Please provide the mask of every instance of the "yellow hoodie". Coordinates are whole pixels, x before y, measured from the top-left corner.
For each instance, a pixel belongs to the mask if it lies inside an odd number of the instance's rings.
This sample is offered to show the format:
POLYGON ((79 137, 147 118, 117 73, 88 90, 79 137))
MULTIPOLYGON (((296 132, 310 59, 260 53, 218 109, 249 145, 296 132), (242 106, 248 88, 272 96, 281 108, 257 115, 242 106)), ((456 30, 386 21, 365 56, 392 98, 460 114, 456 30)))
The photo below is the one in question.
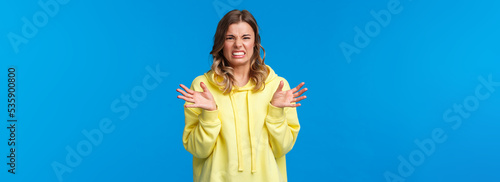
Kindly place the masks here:
MULTIPOLYGON (((204 82, 215 99, 218 109, 214 111, 210 111, 199 108, 185 108, 185 126, 183 134, 183 143, 186 150, 193 154, 193 173, 195 182, 287 182, 285 154, 291 150, 296 140, 300 127, 298 120, 296 109, 288 107, 280 108, 272 106, 270 102, 281 80, 285 81, 283 90, 290 90, 288 82, 283 78, 278 76, 268 65, 270 72, 265 82, 265 88, 257 92, 252 91, 255 84, 251 80, 243 87, 235 88, 228 94, 224 95, 214 80, 214 73, 211 71, 195 78, 190 89, 201 92, 200 82, 204 82)), ((184 104, 193 104, 187 102, 184 104)))

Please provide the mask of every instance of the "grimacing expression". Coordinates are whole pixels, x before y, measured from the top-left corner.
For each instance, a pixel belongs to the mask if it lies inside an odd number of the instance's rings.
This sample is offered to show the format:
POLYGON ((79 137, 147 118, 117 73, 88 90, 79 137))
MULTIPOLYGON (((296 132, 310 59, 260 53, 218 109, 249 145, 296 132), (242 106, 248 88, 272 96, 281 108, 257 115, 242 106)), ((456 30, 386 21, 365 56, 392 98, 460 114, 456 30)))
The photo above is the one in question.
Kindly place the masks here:
POLYGON ((255 40, 255 34, 252 28, 248 23, 244 22, 240 22, 238 23, 234 23, 229 26, 225 36, 224 48, 223 49, 223 54, 226 59, 232 67, 245 65, 247 64, 249 65, 254 52, 255 40))

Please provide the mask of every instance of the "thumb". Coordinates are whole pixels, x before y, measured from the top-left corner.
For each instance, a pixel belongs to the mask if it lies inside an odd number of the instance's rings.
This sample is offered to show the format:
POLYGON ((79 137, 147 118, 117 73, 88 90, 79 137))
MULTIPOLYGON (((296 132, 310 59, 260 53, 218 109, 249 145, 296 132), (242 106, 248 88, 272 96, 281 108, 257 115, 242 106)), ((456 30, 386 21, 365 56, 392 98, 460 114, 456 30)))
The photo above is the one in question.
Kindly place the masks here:
POLYGON ((200 82, 200 85, 203 90, 203 92, 208 92, 208 88, 206 86, 203 82, 200 82))
POLYGON ((282 91, 284 85, 283 81, 280 81, 280 83, 276 91, 282 91))

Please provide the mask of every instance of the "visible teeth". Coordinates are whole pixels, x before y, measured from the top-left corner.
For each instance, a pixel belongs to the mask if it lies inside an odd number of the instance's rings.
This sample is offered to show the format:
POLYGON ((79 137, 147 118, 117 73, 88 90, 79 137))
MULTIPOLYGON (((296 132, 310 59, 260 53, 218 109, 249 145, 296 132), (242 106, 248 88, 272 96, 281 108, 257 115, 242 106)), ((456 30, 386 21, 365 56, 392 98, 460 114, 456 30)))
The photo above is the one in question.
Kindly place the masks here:
POLYGON ((233 52, 233 55, 238 55, 236 56, 244 55, 244 52, 233 52))

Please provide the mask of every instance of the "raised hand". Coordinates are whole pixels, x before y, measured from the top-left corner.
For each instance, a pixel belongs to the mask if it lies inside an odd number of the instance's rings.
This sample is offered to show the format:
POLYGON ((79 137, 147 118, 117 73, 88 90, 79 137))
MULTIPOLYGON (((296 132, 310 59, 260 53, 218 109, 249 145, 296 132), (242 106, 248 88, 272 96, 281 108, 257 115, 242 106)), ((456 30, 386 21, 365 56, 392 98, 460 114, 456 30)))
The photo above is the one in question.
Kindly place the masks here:
POLYGON ((286 91, 282 91, 284 85, 284 81, 280 81, 280 83, 277 89, 272 98, 271 103, 273 106, 282 108, 285 107, 297 107, 301 105, 300 103, 292 104, 292 102, 298 102, 306 98, 306 96, 301 96, 306 90, 307 92, 307 88, 305 88, 301 90, 301 87, 306 83, 302 82, 296 87, 292 89, 286 91))
POLYGON ((184 106, 186 107, 199 108, 204 109, 210 111, 216 110, 217 108, 215 101, 212 95, 209 91, 205 84, 201 81, 200 85, 204 92, 200 92, 194 91, 181 84, 180 85, 184 90, 178 88, 178 89, 175 90, 183 95, 178 95, 177 98, 182 99, 188 102, 195 103, 193 104, 188 104, 184 106))

